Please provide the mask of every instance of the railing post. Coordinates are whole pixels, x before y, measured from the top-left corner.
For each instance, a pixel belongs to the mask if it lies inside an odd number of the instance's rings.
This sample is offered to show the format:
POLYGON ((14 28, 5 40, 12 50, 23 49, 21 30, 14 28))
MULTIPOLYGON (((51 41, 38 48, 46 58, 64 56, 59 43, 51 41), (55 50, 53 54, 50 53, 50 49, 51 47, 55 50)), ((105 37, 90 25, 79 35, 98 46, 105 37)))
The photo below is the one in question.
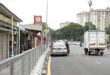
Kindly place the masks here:
POLYGON ((35 48, 35 64, 36 66, 37 56, 37 48, 35 48))
POLYGON ((34 53, 34 49, 32 53, 33 53, 33 59, 32 70, 34 66, 34 60, 35 62, 34 57, 35 59, 34 53))
POLYGON ((22 75, 24 75, 24 65, 25 67, 24 62, 25 58, 24 60, 24 54, 22 57, 22 63, 21 61, 22 69, 21 68, 22 75))
POLYGON ((14 75, 14 64, 13 59, 10 63, 10 75, 14 75))
POLYGON ((30 69, 31 65, 30 60, 30 53, 32 52, 29 52, 28 59, 28 68, 29 72, 28 70, 29 73, 27 74, 30 74, 30 69))

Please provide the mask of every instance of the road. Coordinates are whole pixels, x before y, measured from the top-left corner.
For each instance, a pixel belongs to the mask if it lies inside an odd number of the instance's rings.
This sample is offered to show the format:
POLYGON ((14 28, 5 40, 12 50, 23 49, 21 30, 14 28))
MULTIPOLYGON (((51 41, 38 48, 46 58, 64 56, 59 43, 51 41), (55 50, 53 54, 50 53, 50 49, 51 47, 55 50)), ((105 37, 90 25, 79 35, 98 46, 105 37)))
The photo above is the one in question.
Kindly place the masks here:
POLYGON ((105 54, 103 56, 91 55, 89 56, 84 54, 83 49, 84 48, 77 45, 70 45, 70 49, 71 51, 69 56, 55 56, 51 58, 51 75, 110 75, 110 51, 105 51, 105 54))

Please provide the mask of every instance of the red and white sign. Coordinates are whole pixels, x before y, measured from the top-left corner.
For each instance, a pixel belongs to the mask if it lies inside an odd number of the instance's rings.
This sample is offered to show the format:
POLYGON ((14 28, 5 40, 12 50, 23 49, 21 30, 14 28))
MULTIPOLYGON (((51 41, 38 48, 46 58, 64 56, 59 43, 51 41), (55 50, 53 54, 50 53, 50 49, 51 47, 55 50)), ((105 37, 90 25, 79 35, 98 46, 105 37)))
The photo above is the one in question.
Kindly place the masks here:
POLYGON ((42 25, 42 16, 34 16, 34 24, 38 25, 42 25))

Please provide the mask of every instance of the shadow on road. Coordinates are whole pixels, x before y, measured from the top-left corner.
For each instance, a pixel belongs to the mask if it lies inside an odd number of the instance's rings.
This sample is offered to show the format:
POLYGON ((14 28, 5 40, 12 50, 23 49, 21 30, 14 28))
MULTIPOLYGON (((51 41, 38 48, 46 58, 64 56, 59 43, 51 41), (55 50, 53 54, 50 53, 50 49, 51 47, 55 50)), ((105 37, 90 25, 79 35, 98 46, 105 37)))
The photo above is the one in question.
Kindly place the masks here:
POLYGON ((110 57, 110 54, 106 54, 102 55, 93 54, 89 55, 81 54, 82 56, 89 57, 87 56, 94 57, 110 57))
POLYGON ((51 57, 67 57, 69 56, 63 55, 51 55, 51 57))

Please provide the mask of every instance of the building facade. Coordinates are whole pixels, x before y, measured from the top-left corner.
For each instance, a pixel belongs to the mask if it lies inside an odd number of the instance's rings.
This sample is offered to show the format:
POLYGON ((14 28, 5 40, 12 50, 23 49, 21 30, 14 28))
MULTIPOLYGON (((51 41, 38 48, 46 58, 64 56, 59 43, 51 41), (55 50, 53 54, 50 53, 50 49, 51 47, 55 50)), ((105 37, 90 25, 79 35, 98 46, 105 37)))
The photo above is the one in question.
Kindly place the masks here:
MULTIPOLYGON (((28 32, 27 37, 24 37, 28 39, 26 39, 27 43, 27 46, 32 46, 27 49, 29 49, 33 47, 36 47, 42 44, 43 42, 43 36, 42 29, 42 25, 30 24, 24 24, 26 25, 21 25, 19 26, 27 30, 28 32), (40 34, 39 36, 37 35, 40 34)), ((21 40, 21 42, 22 42, 22 41, 21 40)))
POLYGON ((17 33, 18 30, 17 23, 23 21, 20 19, 8 9, 2 4, 0 2, 0 61, 5 59, 11 56, 12 52, 12 25, 13 23, 13 32, 14 36, 13 37, 14 37, 13 42, 13 47, 14 45, 13 50, 14 53, 16 51, 17 53, 16 49, 18 49, 17 46, 18 45, 16 41, 17 41, 17 38, 15 38, 17 35, 16 31, 17 33))
POLYGON ((104 29, 110 25, 110 8, 106 8, 108 9, 101 9, 91 10, 91 12, 82 12, 77 14, 77 19, 78 23, 84 26, 86 22, 92 22, 92 24, 94 24, 98 30, 106 30, 104 29))

